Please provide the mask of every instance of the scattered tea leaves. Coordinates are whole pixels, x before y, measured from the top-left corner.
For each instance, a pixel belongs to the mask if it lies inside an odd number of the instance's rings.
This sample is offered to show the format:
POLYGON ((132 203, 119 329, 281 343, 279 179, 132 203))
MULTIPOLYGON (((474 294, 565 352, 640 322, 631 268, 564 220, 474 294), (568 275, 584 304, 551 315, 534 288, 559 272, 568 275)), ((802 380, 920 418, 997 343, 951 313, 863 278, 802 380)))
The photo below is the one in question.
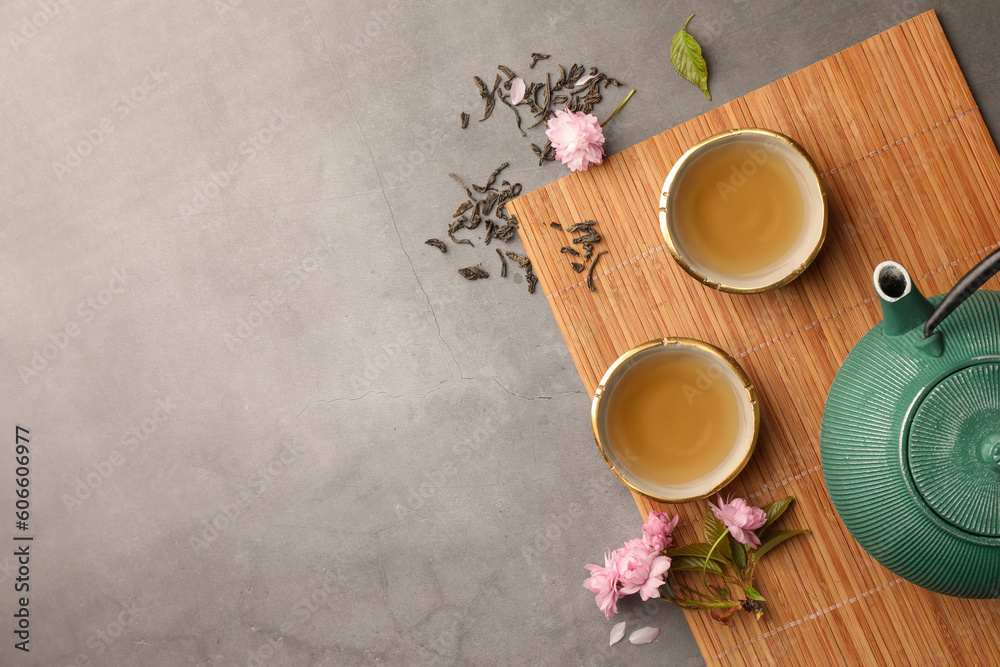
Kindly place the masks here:
POLYGON ((445 253, 447 249, 445 243, 436 238, 432 238, 425 241, 425 245, 426 244, 439 249, 443 253, 445 253))
POLYGON ((489 277, 488 272, 479 267, 481 265, 476 265, 459 269, 458 272, 463 277, 468 280, 484 279, 489 277))
POLYGON ((576 250, 572 248, 567 246, 563 246, 560 251, 565 254, 571 254, 575 256, 580 256, 580 253, 576 250))
POLYGON ((595 292, 596 290, 593 283, 593 278, 594 270, 599 259, 601 255, 609 253, 605 250, 602 250, 595 256, 591 264, 587 275, 586 284, 588 288, 591 292, 595 292))
POLYGON ((536 63, 541 60, 547 59, 551 56, 549 54, 533 53, 531 54, 532 60, 532 64, 528 67, 533 70, 536 63))
MULTIPOLYGON (((482 121, 490 117, 498 100, 510 108, 515 117, 516 128, 523 137, 528 137, 524 123, 525 119, 517 107, 526 105, 534 119, 527 130, 541 126, 543 130, 558 108, 565 107, 572 111, 591 113, 596 105, 602 101, 601 82, 605 87, 623 85, 620 81, 608 76, 595 67, 588 68, 581 64, 574 63, 570 66, 556 65, 557 73, 547 72, 544 81, 528 82, 508 67, 499 64, 496 68, 508 79, 500 85, 500 74, 491 89, 479 76, 473 77, 478 92, 485 105, 482 121)), ((544 147, 531 143, 531 149, 539 159, 539 165, 555 159, 555 152, 550 143, 546 143, 544 147)), ((551 56, 537 53, 532 58, 531 69, 539 61, 551 56)))
POLYGON ((466 130, 470 118, 469 114, 465 112, 461 112, 461 128, 466 130))
POLYGON ((683 77, 693 83, 711 100, 711 95, 708 88, 707 80, 708 76, 707 65, 702 54, 700 45, 696 39, 686 31, 687 26, 695 14, 692 14, 687 20, 682 28, 672 38, 670 51, 671 61, 677 72, 683 77))
MULTIPOLYGON (((495 185, 500 175, 510 164, 505 162, 491 173, 483 186, 475 185, 467 186, 463 180, 455 174, 449 174, 465 191, 468 199, 459 206, 448 228, 448 236, 454 243, 475 246, 470 239, 456 238, 455 233, 462 229, 476 229, 481 225, 485 225, 484 243, 488 246, 494 239, 505 243, 512 241, 519 226, 518 220, 506 212, 505 204, 520 194, 522 190, 521 184, 502 180, 500 186, 495 185), (495 217, 491 218, 491 212, 495 217)), ((465 279, 474 280, 488 277, 488 273, 478 265, 458 270, 465 279)), ((530 261, 522 255, 517 255, 518 265, 531 274, 528 279, 530 289, 532 293, 537 280, 530 268, 530 261)), ((506 259, 502 250, 496 249, 501 259, 501 277, 505 277, 507 272, 506 259)), ((428 241, 429 245, 439 246, 428 241)))

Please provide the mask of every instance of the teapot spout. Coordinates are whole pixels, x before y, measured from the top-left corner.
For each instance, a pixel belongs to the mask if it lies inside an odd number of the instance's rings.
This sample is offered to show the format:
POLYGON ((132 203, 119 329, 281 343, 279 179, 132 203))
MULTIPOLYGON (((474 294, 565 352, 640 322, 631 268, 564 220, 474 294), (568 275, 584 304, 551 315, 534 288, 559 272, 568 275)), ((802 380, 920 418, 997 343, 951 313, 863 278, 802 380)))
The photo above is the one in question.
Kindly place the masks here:
POLYGON ((873 282, 877 293, 880 298, 883 312, 883 332, 889 336, 898 336, 923 326, 934 311, 934 307, 920 292, 914 284, 911 277, 903 266, 896 262, 886 261, 876 266, 873 277, 873 282))

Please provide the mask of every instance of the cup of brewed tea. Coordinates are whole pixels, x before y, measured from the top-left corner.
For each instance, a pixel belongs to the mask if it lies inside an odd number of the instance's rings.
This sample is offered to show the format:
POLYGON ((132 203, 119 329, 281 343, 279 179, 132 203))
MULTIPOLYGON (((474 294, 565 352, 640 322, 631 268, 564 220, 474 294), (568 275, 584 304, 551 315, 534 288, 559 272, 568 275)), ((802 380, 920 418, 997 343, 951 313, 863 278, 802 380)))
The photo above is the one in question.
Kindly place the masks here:
POLYGON ((686 272, 710 288, 733 293, 759 293, 785 285, 801 274, 819 253, 827 230, 827 206, 818 171, 810 156, 791 138, 769 130, 750 128, 719 133, 693 146, 674 164, 664 183, 659 206, 662 235, 673 258, 686 272))
POLYGON ((688 338, 666 338, 649 341, 626 352, 607 370, 595 393, 591 413, 594 436, 604 460, 618 478, 631 489, 656 500, 669 503, 686 502, 710 496, 732 481, 748 462, 758 438, 760 415, 757 393, 748 375, 731 356, 711 344, 688 338))

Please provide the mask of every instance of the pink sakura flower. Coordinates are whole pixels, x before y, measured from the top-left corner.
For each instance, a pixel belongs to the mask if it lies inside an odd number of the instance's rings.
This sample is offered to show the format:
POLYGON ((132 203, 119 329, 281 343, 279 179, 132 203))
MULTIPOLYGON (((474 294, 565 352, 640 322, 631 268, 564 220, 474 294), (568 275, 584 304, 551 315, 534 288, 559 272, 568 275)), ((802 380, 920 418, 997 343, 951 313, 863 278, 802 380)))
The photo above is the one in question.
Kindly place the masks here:
POLYGON ((672 519, 668 519, 667 514, 654 511, 649 513, 646 523, 642 526, 643 540, 646 544, 658 552, 661 552, 668 548, 672 541, 671 535, 679 520, 679 516, 675 515, 672 519))
POLYGON ((728 502, 724 502, 720 493, 718 497, 719 506, 708 503, 716 519, 723 522, 729 532, 737 541, 754 549, 759 548, 761 541, 753 531, 763 526, 767 518, 766 513, 758 507, 750 506, 745 499, 739 498, 732 499, 728 502))
POLYGON ((615 566, 621 583, 621 594, 626 595, 638 592, 643 601, 660 596, 659 587, 665 583, 664 578, 671 564, 671 558, 662 555, 639 538, 625 544, 615 562, 615 566))
POLYGON ((620 596, 619 586, 620 580, 616 561, 620 557, 621 549, 612 552, 608 551, 605 557, 605 567, 589 564, 584 567, 592 574, 582 585, 596 594, 595 599, 598 606, 609 620, 617 611, 617 602, 620 596))
POLYGON ((546 135, 556 152, 556 157, 572 171, 585 170, 593 164, 602 164, 604 153, 603 145, 605 141, 602 128, 595 116, 581 112, 572 112, 567 109, 555 111, 555 116, 548 121, 546 135))

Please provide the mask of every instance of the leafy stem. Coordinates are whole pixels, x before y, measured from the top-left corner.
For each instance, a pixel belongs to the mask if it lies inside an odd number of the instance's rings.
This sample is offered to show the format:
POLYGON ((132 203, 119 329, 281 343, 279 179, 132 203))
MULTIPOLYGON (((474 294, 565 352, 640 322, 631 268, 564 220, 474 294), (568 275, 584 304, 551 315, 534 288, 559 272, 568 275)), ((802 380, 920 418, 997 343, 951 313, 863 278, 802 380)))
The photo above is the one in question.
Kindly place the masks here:
POLYGON ((707 571, 708 564, 715 550, 723 539, 729 535, 728 530, 724 530, 715 541, 705 559, 702 569, 702 581, 706 588, 708 588, 706 571, 707 571))
POLYGON ((604 122, 599 125, 603 128, 613 119, 629 100, 633 96, 636 91, 635 89, 632 89, 623 101, 619 105, 604 122))

